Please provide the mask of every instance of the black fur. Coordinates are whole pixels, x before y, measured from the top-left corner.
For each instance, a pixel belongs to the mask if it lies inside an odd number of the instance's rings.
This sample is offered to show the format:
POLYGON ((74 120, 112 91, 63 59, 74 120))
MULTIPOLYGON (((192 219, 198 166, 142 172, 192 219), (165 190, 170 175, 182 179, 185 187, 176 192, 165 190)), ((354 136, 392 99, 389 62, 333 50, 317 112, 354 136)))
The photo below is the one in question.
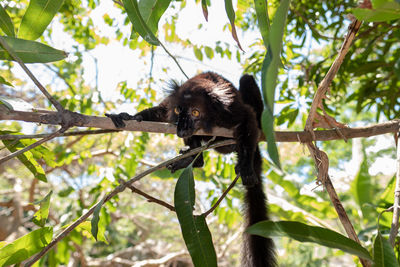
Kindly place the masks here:
MULTIPOLYGON (((236 145, 222 147, 215 149, 221 153, 238 152, 238 161, 235 169, 241 176, 243 184, 246 189, 244 202, 245 207, 246 227, 263 220, 268 220, 266 197, 262 187, 261 170, 262 161, 258 145, 261 124, 260 120, 263 107, 260 91, 253 77, 249 75, 245 75, 241 78, 239 91, 227 80, 216 73, 206 72, 193 77, 181 85, 174 83, 169 96, 162 101, 159 106, 144 110, 133 116, 126 113, 115 115, 108 115, 117 127, 125 126, 123 120, 140 120, 167 122, 177 124, 177 135, 184 139, 184 143, 191 149, 201 146, 201 141, 209 141, 211 136, 197 136, 193 134, 200 129, 210 133, 215 126, 233 129, 236 145)), ((244 249, 242 266, 257 267, 277 266, 273 241, 259 236, 244 234, 244 249)), ((194 156, 171 164, 168 168, 173 172, 189 165, 193 161, 194 156)), ((195 168, 203 166, 203 158, 201 154, 194 164, 195 168)), ((219 136, 216 141, 227 139, 219 136)))

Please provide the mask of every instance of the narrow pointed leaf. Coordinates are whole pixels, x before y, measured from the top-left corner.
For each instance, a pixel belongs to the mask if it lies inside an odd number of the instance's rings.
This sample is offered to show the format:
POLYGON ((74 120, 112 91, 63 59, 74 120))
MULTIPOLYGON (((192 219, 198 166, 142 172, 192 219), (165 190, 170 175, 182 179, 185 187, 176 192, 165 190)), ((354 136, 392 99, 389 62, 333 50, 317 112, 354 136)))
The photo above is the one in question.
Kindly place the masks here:
POLYGON ((225 0, 225 7, 226 13, 230 22, 231 26, 232 34, 233 39, 235 40, 241 50, 243 50, 238 39, 235 24, 235 14, 232 3, 232 0, 225 0))
POLYGON ((268 36, 270 25, 269 18, 268 14, 267 1, 263 0, 254 0, 256 13, 257 17, 258 27, 262 36, 264 43, 264 44, 268 44, 268 36))
POLYGON ((206 21, 208 21, 208 5, 207 0, 202 0, 202 5, 201 3, 202 7, 203 13, 204 16, 206 21))
MULTIPOLYGON (((148 26, 154 35, 155 33, 156 35, 158 27, 158 23, 161 17, 164 13, 168 7, 171 1, 169 0, 140 0, 139 5, 139 10, 142 17, 144 21, 148 26)), ((135 25, 132 26, 135 27, 135 25)))
MULTIPOLYGON (((17 55, 24 63, 44 63, 58 61, 64 59, 67 55, 64 51, 58 50, 44 44, 38 42, 11 37, 2 36, 4 39, 17 55)), ((0 59, 5 60, 13 60, 9 54, 4 48, 0 46, 0 59)))
POLYGON ((281 65, 280 55, 282 48, 283 37, 290 0, 282 0, 277 10, 272 21, 272 24, 269 32, 268 39, 267 49, 268 49, 266 57, 262 69, 262 86, 265 100, 267 98, 267 103, 273 114, 274 108, 275 90, 277 82, 278 71, 281 65))
POLYGON ((303 223, 291 221, 282 221, 276 222, 268 221, 264 221, 250 226, 247 230, 248 233, 258 235, 265 237, 282 237, 282 236, 291 238, 301 242, 310 242, 322 245, 327 247, 339 249, 343 251, 360 257, 366 259, 372 259, 367 249, 366 249, 356 242, 334 231, 325 228, 314 226, 310 226, 303 223))
POLYGON ((41 227, 44 227, 48 217, 49 213, 50 201, 52 193, 52 191, 50 191, 43 199, 33 204, 40 204, 40 208, 39 209, 34 215, 34 217, 32 221, 37 225, 41 227))
POLYGON ((355 8, 351 10, 353 14, 358 20, 363 20, 369 22, 381 22, 386 21, 395 20, 400 18, 400 9, 377 9, 379 10, 373 9, 375 10, 360 8, 355 8))
POLYGON ((385 188, 384 192, 381 195, 379 200, 379 204, 380 206, 384 206, 393 205, 394 201, 394 195, 396 187, 396 176, 393 176, 384 188, 385 188))
MULTIPOLYGON (((274 121, 274 108, 275 90, 277 82, 279 69, 281 65, 280 55, 282 47, 282 42, 290 0, 282 0, 274 16, 270 30, 267 33, 268 27, 263 26, 262 30, 264 42, 268 36, 268 41, 265 45, 267 49, 267 53, 264 59, 262 69, 262 89, 266 108, 263 113, 262 120, 262 125, 263 131, 267 139, 269 156, 273 161, 276 166, 280 168, 280 164, 278 151, 273 131, 274 121)), ((268 23, 267 11, 263 10, 267 6, 261 6, 259 11, 263 24, 268 23)))
POLYGON ((53 227, 45 227, 33 231, 19 238, 11 243, 0 248, 0 266, 7 266, 21 262, 27 259, 37 253, 43 248, 51 241, 53 234, 53 227))
POLYGON ((14 26, 11 19, 8 14, 6 10, 4 9, 2 5, 0 5, 0 27, 6 35, 10 36, 15 37, 15 33, 14 26))
POLYGON ((64 0, 30 0, 29 5, 22 19, 18 35, 19 38, 31 40, 35 40, 41 36, 56 14, 62 5, 64 0))
POLYGON ((98 227, 99 219, 100 219, 99 215, 103 204, 104 203, 104 199, 102 199, 97 205, 94 210, 93 216, 91 222, 91 232, 93 236, 96 240, 97 242, 98 227))
POLYGON ((145 40, 149 43, 153 45, 159 45, 159 41, 150 29, 144 20, 139 10, 137 0, 123 0, 123 3, 126 10, 129 18, 133 26, 133 29, 145 40))
MULTIPOLYGON (((0 76, 0 83, 8 86, 13 87, 13 85, 7 81, 4 77, 0 76)), ((1 103, 1 98, 0 101, 1 103)))
POLYGON ((375 239, 374 244, 373 250, 374 262, 374 267, 398 267, 399 265, 397 262, 395 254, 393 249, 390 244, 388 240, 381 235, 379 231, 375 239))
POLYGON ((174 195, 174 204, 184 240, 193 262, 195 266, 217 267, 217 262, 216 253, 213 246, 211 234, 206 223, 204 215, 198 216, 193 215, 193 209, 195 201, 195 196, 193 172, 192 165, 189 165, 182 173, 179 178, 176 185, 174 195))
MULTIPOLYGON (((35 149, 39 149, 40 146, 31 150, 17 156, 17 157, 29 170, 33 174, 35 178, 45 182, 47 182, 47 179, 44 171, 40 164, 36 161, 35 156, 37 156, 33 153, 35 149)), ((10 152, 14 152, 23 148, 30 145, 31 144, 37 140, 2 140, 2 142, 5 146, 10 152)), ((10 134, 13 132, 7 131, 0 131, 0 134, 10 134)))
POLYGON ((365 204, 371 203, 373 199, 371 178, 368 172, 368 167, 367 161, 365 156, 364 159, 360 166, 360 168, 356 176, 351 185, 351 192, 354 197, 356 202, 359 206, 362 212, 364 217, 370 215, 369 210, 365 204))

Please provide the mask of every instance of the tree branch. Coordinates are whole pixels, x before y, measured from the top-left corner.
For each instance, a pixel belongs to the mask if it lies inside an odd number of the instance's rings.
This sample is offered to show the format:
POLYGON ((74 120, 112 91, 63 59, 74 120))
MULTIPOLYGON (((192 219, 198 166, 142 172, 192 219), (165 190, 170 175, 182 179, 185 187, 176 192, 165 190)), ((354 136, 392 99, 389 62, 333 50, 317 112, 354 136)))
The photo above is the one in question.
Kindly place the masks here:
POLYGON ((225 197, 232 188, 233 188, 240 176, 238 175, 236 175, 236 177, 229 186, 223 193, 217 201, 209 210, 202 214, 206 217, 216 209, 216 207, 218 207, 220 203, 225 197))
MULTIPOLYGON (((175 207, 166 202, 153 197, 142 191, 138 189, 132 185, 128 185, 127 187, 134 193, 136 193, 142 196, 148 200, 148 202, 153 202, 165 207, 171 211, 175 211, 175 207)), ((121 180, 118 182, 122 183, 126 181, 121 180)))
MULTIPOLYGON (((172 124, 157 122, 152 122, 144 121, 140 122, 134 121, 126 121, 126 127, 121 129, 114 126, 110 118, 104 117, 90 116, 79 114, 82 119, 74 122, 71 126, 100 128, 104 130, 90 131, 82 131, 66 133, 59 136, 66 136, 90 134, 98 134, 124 130, 127 131, 138 131, 158 133, 176 134, 176 127, 172 124)), ((316 140, 320 141, 339 140, 343 139, 343 135, 347 139, 375 136, 390 133, 395 133, 399 131, 400 120, 397 119, 386 122, 363 127, 345 128, 340 129, 341 134, 338 134, 337 129, 313 131, 316 140)), ((44 124, 61 125, 56 116, 57 112, 40 110, 35 112, 17 111, 2 111, 0 108, 0 120, 10 120, 30 122, 44 124)), ((313 141, 312 133, 306 131, 276 131, 275 134, 277 142, 299 142, 304 143, 313 141)), ((232 131, 224 128, 215 128, 212 133, 207 133, 200 131, 195 134, 199 135, 219 136, 228 137, 233 137, 232 131)), ((11 135, 0 135, 0 140, 5 139, 21 139, 24 137, 11 135)), ((29 135, 25 138, 41 137, 43 135, 37 135, 33 136, 29 135)))

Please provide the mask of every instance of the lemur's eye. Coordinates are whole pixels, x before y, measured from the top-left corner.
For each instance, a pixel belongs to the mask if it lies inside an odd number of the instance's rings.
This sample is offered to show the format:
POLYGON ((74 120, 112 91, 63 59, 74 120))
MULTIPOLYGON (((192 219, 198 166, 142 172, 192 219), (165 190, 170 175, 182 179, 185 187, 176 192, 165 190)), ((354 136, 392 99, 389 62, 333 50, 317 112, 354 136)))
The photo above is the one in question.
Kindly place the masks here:
POLYGON ((174 110, 175 114, 179 115, 180 112, 178 107, 175 107, 174 110))
POLYGON ((198 110, 194 109, 195 110, 191 110, 193 111, 191 112, 194 117, 198 117, 200 114, 200 112, 198 110))

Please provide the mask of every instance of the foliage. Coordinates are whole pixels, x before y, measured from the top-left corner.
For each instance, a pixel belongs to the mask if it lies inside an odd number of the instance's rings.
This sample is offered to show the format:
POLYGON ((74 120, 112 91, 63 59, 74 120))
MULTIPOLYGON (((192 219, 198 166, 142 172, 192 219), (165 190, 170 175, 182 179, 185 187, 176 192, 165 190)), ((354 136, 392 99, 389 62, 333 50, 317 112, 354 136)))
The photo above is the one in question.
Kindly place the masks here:
MULTIPOLYGON (((176 61, 185 73, 192 74, 205 70, 221 72, 236 84, 241 72, 253 73, 261 85, 267 108, 263 115, 264 132, 268 140, 268 146, 262 142, 264 172, 273 220, 253 227, 261 235, 285 237, 275 239, 280 252, 279 262, 283 266, 328 266, 334 262, 342 265, 358 263, 358 259, 342 251, 372 259, 377 266, 397 266, 399 246, 398 236, 393 249, 387 239, 392 219, 392 213, 379 214, 393 205, 396 182, 393 173, 377 167, 377 163, 395 158, 395 152, 389 138, 377 137, 373 139, 324 142, 319 144, 329 156, 331 173, 343 205, 361 241, 361 246, 344 236, 335 211, 325 191, 316 189, 314 165, 301 144, 281 143, 275 148, 272 129, 287 130, 303 129, 314 93, 331 66, 341 45, 352 15, 365 21, 332 83, 329 98, 324 100, 324 110, 337 120, 355 126, 397 118, 400 114, 400 96, 399 1, 371 0, 371 6, 357 6, 356 1, 258 1, 170 1, 23 0, 19 1, 2 1, 0 7, 0 37, 24 63, 48 63, 28 65, 62 105, 67 109, 89 115, 100 115, 111 110, 129 109, 129 113, 148 107, 160 99, 159 90, 174 75, 178 80, 186 75, 177 69, 176 61), (108 74, 103 59, 110 55, 115 58, 110 69, 129 69, 129 76, 108 74), (123 62, 117 61, 118 50, 129 51, 133 59, 124 54, 123 62), (104 77, 117 80, 114 84, 103 87, 104 77), (318 244, 304 243, 299 253, 298 241, 318 244)), ((148 259, 170 258, 165 264, 190 266, 189 251, 194 263, 209 261, 207 265, 238 266, 240 253, 240 203, 243 189, 238 185, 230 191, 218 207, 206 219, 203 212, 213 206, 235 176, 234 157, 205 152, 206 167, 196 170, 188 169, 175 175, 162 168, 134 184, 136 188, 168 203, 175 202, 176 214, 136 194, 126 191, 103 203, 106 194, 118 187, 120 179, 127 180, 158 162, 171 158, 181 143, 176 137, 158 134, 118 132, 106 134, 69 136, 54 139, 0 165, 0 234, 0 265, 16 264, 31 257, 45 247, 54 237, 88 210, 95 203, 99 203, 90 222, 86 220, 60 241, 39 262, 40 266, 93 263, 102 266, 121 258, 133 264, 148 259)), ((3 96, 22 99, 36 108, 50 108, 50 103, 16 70, 14 58, 5 47, 1 47, 0 90, 0 113, 19 109, 3 96)), ((54 132, 54 126, 34 125, 0 121, 0 136, 54 132)), ((37 139, 2 139, 1 157, 34 143, 37 139)))

